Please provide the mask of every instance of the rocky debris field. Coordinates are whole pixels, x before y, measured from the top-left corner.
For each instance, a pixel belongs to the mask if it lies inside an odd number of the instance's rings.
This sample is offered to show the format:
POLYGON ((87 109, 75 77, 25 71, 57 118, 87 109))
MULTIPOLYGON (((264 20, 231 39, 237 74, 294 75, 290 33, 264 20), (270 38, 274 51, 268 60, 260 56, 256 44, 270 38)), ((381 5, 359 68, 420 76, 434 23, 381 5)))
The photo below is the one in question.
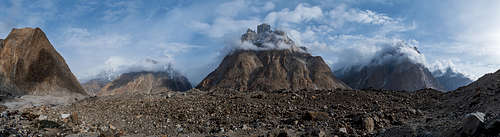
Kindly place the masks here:
POLYGON ((1 112, 0 125, 0 136, 151 136, 314 136, 398 136, 437 135, 448 127, 446 122, 458 122, 453 119, 447 119, 441 120, 440 108, 442 101, 443 93, 432 90, 425 90, 411 93, 405 92, 374 90, 361 91, 353 90, 334 90, 292 91, 282 90, 270 92, 254 91, 246 91, 240 92, 225 90, 207 92, 195 90, 191 90, 187 92, 177 92, 165 91, 148 94, 128 94, 100 97, 91 97, 69 105, 44 106, 35 106, 19 110, 9 110, 1 112))

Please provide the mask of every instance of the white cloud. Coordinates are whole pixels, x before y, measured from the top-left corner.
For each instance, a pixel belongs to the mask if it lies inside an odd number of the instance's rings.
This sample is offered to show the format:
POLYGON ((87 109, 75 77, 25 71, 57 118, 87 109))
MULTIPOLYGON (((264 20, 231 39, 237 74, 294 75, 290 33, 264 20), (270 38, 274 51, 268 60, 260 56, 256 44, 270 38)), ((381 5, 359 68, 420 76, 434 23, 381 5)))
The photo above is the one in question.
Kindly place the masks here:
POLYGON ((62 45, 58 45, 61 46, 81 47, 96 48, 116 48, 123 47, 123 46, 131 44, 131 36, 128 34, 105 33, 90 33, 87 29, 81 28, 67 28, 63 34, 63 40, 62 45))
POLYGON ((436 37, 442 35, 444 38, 437 41, 432 41, 422 44, 424 48, 429 54, 427 54, 433 64, 437 64, 441 63, 446 64, 452 64, 453 68, 465 73, 473 79, 476 79, 480 77, 484 74, 494 72, 500 69, 499 53, 500 49, 500 32, 500 17, 496 16, 495 13, 499 13, 500 9, 497 7, 500 5, 500 1, 476 1, 458 0, 456 1, 445 1, 437 3, 436 2, 438 9, 433 9, 440 19, 436 21, 430 19, 429 22, 437 22, 438 30, 424 30, 430 33, 437 33, 436 37))
POLYGON ((331 20, 330 23, 333 27, 341 27, 347 22, 352 22, 366 24, 374 24, 378 25, 393 24, 397 23, 397 21, 390 17, 383 14, 377 13, 370 10, 365 10, 355 9, 347 7, 347 5, 341 4, 328 12, 328 14, 331 20))
POLYGON ((212 24, 202 23, 197 23, 193 24, 193 27, 198 29, 203 33, 213 38, 221 38, 225 36, 227 34, 233 34, 237 35, 241 34, 248 28, 252 26, 257 26, 260 22, 260 20, 253 18, 255 19, 236 20, 232 18, 222 17, 217 17, 212 24))
POLYGON ((87 81, 92 79, 101 78, 112 80, 120 75, 124 73, 132 72, 149 71, 167 71, 171 66, 171 62, 160 59, 142 58, 130 58, 119 56, 111 56, 105 60, 104 64, 97 66, 93 68, 78 79, 82 81, 87 81))
POLYGON ((306 4, 298 4, 296 8, 295 9, 291 11, 287 8, 284 9, 278 12, 272 12, 270 13, 265 17, 264 22, 271 24, 279 24, 298 23, 308 21, 321 18, 323 15, 322 9, 318 6, 309 6, 306 4))

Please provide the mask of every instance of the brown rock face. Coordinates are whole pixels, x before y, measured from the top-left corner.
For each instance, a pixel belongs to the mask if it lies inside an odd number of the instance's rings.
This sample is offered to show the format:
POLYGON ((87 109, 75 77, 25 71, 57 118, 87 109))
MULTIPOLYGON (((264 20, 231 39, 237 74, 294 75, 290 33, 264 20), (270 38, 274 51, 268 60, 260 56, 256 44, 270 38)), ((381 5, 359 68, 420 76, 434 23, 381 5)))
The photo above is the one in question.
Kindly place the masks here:
POLYGON ((295 90, 304 89, 334 89, 338 88, 345 89, 349 89, 349 87, 334 77, 328 65, 324 62, 322 58, 317 56, 311 56, 309 53, 297 52, 286 49, 284 50, 265 50, 261 51, 245 50, 239 50, 225 57, 217 69, 208 75, 197 87, 202 90, 211 90, 221 88, 243 90, 262 90, 266 91, 270 90, 289 89, 295 90))
POLYGON ((6 39, 0 42, 0 88, 5 92, 9 94, 18 95, 28 94, 33 95, 52 95, 59 96, 79 94, 86 95, 86 94, 76 78, 70 70, 62 56, 57 52, 51 44, 42 30, 38 28, 25 28, 21 29, 13 29, 6 39))
POLYGON ((166 72, 150 72, 145 71, 141 72, 135 72, 125 73, 121 75, 116 79, 105 85, 102 89, 97 95, 101 96, 121 94, 132 93, 150 93, 159 90, 164 90, 185 91, 191 89, 192 87, 187 78, 183 76, 174 76, 166 72))

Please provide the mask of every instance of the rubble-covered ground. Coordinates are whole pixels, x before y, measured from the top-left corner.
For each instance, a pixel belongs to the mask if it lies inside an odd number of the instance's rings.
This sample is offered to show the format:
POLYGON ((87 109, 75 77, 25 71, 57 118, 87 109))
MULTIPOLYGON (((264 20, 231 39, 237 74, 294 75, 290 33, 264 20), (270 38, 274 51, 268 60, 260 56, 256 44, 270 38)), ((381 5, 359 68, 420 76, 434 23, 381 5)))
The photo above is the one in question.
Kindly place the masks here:
POLYGON ((87 98, 68 105, 48 105, 34 106, 18 110, 0 108, 1 113, 0 124, 0 137, 7 136, 128 136, 284 136, 376 136, 441 136, 441 133, 450 129, 449 125, 459 125, 463 116, 448 118, 453 113, 442 112, 443 93, 432 90, 423 90, 415 92, 405 92, 374 90, 361 91, 357 90, 278 91, 271 92, 255 91, 238 91, 222 90, 209 92, 194 90, 186 92, 176 92, 166 91, 147 94, 119 95, 87 98))

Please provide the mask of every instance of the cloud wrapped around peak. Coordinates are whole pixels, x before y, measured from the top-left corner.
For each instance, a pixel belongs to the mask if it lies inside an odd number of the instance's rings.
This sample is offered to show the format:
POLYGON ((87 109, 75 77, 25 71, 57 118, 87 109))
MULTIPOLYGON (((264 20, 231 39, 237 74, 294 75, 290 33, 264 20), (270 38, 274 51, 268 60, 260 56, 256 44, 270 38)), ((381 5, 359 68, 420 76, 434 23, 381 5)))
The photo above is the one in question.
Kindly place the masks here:
POLYGON ((402 41, 400 41, 384 47, 382 49, 375 53, 375 55, 371 61, 369 65, 382 65, 391 63, 392 64, 400 64, 400 63, 409 61, 414 63, 417 64, 425 65, 426 63, 424 55, 414 46, 409 45, 402 41))
POLYGON ((247 32, 242 35, 240 41, 234 41, 229 45, 230 50, 237 50, 241 49, 246 50, 279 50, 288 49, 293 51, 302 52, 307 52, 305 47, 300 47, 290 38, 288 36, 286 32, 279 30, 272 30, 270 25, 266 24, 262 24, 258 26, 257 32, 251 29, 248 29, 247 32))

